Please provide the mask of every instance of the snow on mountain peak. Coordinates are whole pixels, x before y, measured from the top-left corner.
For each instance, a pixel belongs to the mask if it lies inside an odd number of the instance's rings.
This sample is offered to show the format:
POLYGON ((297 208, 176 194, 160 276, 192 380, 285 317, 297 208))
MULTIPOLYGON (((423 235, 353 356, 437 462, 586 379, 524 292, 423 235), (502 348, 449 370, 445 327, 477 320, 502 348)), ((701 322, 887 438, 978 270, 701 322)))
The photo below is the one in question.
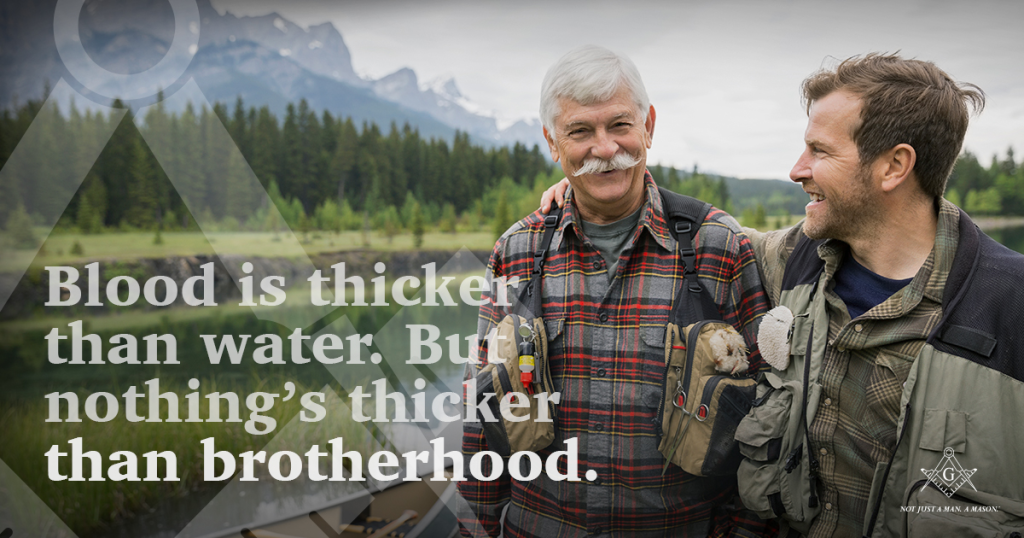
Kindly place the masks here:
POLYGON ((406 95, 411 92, 414 93, 418 91, 418 82, 416 73, 408 67, 404 67, 373 82, 374 87, 378 94, 393 99, 397 99, 399 95, 406 95))
POLYGON ((439 96, 447 98, 453 101, 457 101, 465 98, 459 90, 453 77, 449 75, 436 78, 424 84, 421 90, 426 91, 432 91, 439 96))

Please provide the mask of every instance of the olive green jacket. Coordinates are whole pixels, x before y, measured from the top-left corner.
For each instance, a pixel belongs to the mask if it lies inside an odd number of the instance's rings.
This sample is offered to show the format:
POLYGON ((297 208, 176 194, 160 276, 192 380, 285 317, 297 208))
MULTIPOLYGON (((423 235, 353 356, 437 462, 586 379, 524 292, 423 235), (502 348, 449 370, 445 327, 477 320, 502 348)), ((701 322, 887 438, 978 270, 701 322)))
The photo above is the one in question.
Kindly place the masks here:
MULTIPOLYGON (((878 458, 868 494, 861 532, 865 536, 1011 536, 1024 530, 1024 457, 1018 447, 1024 440, 1016 431, 1024 422, 1024 332, 1017 321, 1024 318, 1024 256, 1010 251, 981 233, 966 215, 960 212, 952 243, 955 249, 941 291, 941 317, 925 339, 919 338, 905 374, 891 457, 878 458)), ((790 338, 790 362, 785 370, 772 369, 759 386, 756 403, 735 434, 745 458, 738 472, 740 494, 746 506, 764 517, 780 517, 783 537, 792 532, 817 534, 813 524, 822 511, 834 508, 822 498, 819 475, 824 457, 810 440, 805 426, 812 424, 823 402, 820 380, 826 356, 830 353, 828 308, 826 304, 824 264, 817 251, 822 242, 809 240, 798 227, 770 238, 754 237, 755 246, 779 251, 758 250, 759 263, 781 260, 781 267, 762 268, 785 276, 764 278, 774 303, 787 306, 796 316, 790 338)))

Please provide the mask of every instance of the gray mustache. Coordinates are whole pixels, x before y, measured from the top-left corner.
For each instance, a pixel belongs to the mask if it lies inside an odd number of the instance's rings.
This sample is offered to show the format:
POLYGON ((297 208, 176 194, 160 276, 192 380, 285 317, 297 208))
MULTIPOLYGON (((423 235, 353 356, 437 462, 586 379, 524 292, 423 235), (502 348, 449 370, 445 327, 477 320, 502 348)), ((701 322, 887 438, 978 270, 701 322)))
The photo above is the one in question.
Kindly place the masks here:
POLYGON ((640 157, 631 155, 625 152, 617 154, 608 160, 597 158, 592 158, 585 160, 582 166, 575 172, 574 177, 590 174, 594 174, 609 171, 627 169, 636 166, 640 161, 640 157))

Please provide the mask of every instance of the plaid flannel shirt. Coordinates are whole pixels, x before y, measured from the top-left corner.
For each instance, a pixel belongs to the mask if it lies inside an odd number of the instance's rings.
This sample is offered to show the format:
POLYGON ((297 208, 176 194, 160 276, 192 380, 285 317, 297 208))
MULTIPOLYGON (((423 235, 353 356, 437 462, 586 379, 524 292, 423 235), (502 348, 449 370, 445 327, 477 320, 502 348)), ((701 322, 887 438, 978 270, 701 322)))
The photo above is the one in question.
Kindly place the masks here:
MULTIPOLYGON (((875 470, 890 459, 897 440, 897 426, 903 389, 913 362, 942 315, 942 297, 958 243, 959 212, 951 202, 942 200, 939 207, 935 246, 911 283, 852 321, 845 304, 834 292, 833 276, 849 253, 849 246, 838 240, 828 240, 818 247, 818 256, 825 261, 826 299, 829 321, 828 343, 819 379, 822 389, 818 411, 809 428, 810 440, 820 464, 819 477, 821 481, 820 502, 823 509, 809 531, 811 537, 861 537, 875 470)), ((790 229, 764 233, 748 230, 773 304, 778 303, 787 259, 802 234, 802 221, 790 229)))
MULTIPOLYGON (((553 481, 543 473, 533 481, 512 481, 507 472, 494 481, 461 481, 460 520, 463 536, 498 535, 502 510, 509 504, 504 523, 505 537, 538 537, 603 535, 656 536, 760 536, 774 526, 749 513, 726 508, 734 499, 735 477, 711 479, 691 476, 672 464, 663 477, 656 418, 665 370, 664 343, 668 316, 681 286, 683 269, 674 238, 668 230, 660 196, 650 174, 645 175, 646 199, 637 228, 620 259, 616 275, 608 279, 606 263, 582 233, 570 196, 545 260, 543 282, 543 315, 548 333, 551 374, 562 400, 555 408, 555 441, 539 453, 544 461, 552 451, 565 450, 564 440, 578 438, 580 478, 590 469, 598 472, 595 481, 553 481)), ((732 216, 713 208, 695 236, 699 280, 718 305, 724 319, 739 330, 750 347, 751 373, 765 367, 755 347, 756 327, 768 306, 749 242, 732 216)), ((493 277, 529 279, 535 251, 543 232, 543 215, 536 212, 511 227, 496 243, 488 268, 493 277)), ((507 313, 490 300, 479 309, 480 361, 487 357, 485 336, 507 313)), ((463 451, 466 456, 488 448, 478 423, 465 423, 463 451)), ((485 364, 467 366, 467 380, 485 364)), ((516 290, 509 288, 509 298, 517 297, 516 290)))

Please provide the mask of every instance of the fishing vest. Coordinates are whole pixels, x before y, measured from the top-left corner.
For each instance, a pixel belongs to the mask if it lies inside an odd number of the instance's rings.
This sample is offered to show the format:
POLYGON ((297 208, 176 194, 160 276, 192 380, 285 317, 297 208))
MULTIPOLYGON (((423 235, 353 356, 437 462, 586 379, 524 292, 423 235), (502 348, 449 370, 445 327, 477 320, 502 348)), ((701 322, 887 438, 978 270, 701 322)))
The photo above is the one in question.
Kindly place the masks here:
MULTIPOLYGON (((735 429, 750 408, 756 381, 746 376, 734 376, 746 372, 746 347, 742 337, 728 324, 722 321, 717 305, 697 280, 696 251, 693 239, 711 208, 711 204, 659 188, 669 229, 676 241, 683 266, 682 286, 673 304, 666 332, 663 392, 657 417, 661 439, 658 450, 666 457, 663 473, 672 462, 688 473, 700 476, 734 475, 740 456, 734 438, 735 429)), ((488 365, 477 374, 477 402, 486 399, 495 421, 478 415, 489 448, 505 458, 518 451, 536 451, 547 447, 554 439, 554 421, 540 421, 539 417, 555 417, 557 398, 537 398, 538 393, 550 393, 554 388, 551 378, 545 325, 542 318, 542 281, 544 261, 562 212, 553 204, 536 251, 529 281, 520 293, 518 304, 499 324, 488 343, 488 365), (519 406, 505 405, 506 416, 501 415, 501 401, 511 393, 520 393, 519 406), (546 403, 551 405, 549 409, 540 409, 546 403)))
MULTIPOLYGON (((913 362, 903 389, 896 444, 888 461, 877 464, 862 529, 866 537, 994 536, 1020 538, 1024 528, 1024 459, 1019 448, 1024 440, 1016 431, 1024 421, 1024 337, 1018 320, 1024 319, 1024 257, 989 239, 961 210, 959 224, 959 243, 942 298, 942 317, 913 362)), ((821 242, 802 237, 786 262, 779 304, 792 312, 792 325, 788 331, 789 361, 783 370, 773 366, 759 383, 752 408, 735 433, 743 456, 737 475, 740 495, 745 505, 763 518, 781 518, 782 536, 807 533, 822 508, 818 502, 817 460, 806 433, 818 409, 821 387, 818 380, 827 346, 829 324, 823 287, 824 263, 816 254, 821 242)))

